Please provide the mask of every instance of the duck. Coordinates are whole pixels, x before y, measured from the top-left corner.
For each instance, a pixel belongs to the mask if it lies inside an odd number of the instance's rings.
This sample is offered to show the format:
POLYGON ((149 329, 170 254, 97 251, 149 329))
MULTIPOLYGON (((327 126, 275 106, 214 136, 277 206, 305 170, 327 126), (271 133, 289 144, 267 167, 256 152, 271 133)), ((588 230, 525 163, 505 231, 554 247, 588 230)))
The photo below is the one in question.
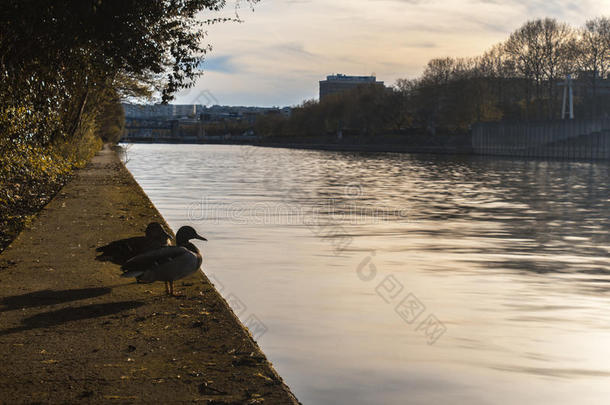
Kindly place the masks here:
POLYGON ((98 247, 96 251, 102 253, 95 259, 99 261, 109 261, 115 264, 122 265, 132 258, 152 250, 156 250, 163 247, 168 246, 168 242, 172 237, 159 222, 152 222, 147 225, 144 236, 133 237, 114 241, 104 246, 98 247))
POLYGON ((194 239, 207 241, 207 239, 199 235, 193 227, 189 226, 183 226, 178 231, 176 235, 176 246, 172 246, 162 247, 134 257, 125 263, 122 267, 123 272, 122 277, 135 277, 139 282, 150 283, 157 281, 164 281, 167 295, 175 295, 173 282, 177 280, 188 276, 196 272, 200 269, 202 262, 202 256, 197 247, 189 241, 194 239))

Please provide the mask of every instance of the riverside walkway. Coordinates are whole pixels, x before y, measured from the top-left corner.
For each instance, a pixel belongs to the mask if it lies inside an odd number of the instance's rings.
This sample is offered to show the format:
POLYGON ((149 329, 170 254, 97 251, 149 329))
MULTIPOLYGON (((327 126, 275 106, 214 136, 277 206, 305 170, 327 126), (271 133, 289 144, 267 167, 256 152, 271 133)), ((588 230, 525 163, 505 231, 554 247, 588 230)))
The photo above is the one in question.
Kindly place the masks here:
POLYGON ((165 222, 113 151, 106 146, 86 168, 78 171, 75 176, 0 256, 0 403, 136 403, 293 404, 298 402, 220 295, 205 277, 199 273, 176 283, 177 290, 183 293, 183 297, 166 297, 163 283, 137 284, 130 279, 121 278, 119 267, 108 262, 95 261, 95 248, 114 240, 141 234, 150 221, 165 222))

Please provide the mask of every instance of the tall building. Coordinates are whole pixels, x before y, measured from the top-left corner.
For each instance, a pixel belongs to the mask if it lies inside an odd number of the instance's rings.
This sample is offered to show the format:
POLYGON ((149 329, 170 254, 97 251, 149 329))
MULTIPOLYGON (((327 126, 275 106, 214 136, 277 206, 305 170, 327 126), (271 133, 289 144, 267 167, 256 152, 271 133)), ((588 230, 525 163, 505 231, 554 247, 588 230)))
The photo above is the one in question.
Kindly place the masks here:
POLYGON ((375 76, 349 76, 342 74, 337 74, 335 75, 329 75, 326 80, 320 81, 319 86, 320 101, 330 94, 335 94, 352 89, 361 85, 373 84, 383 86, 384 82, 377 81, 375 76))

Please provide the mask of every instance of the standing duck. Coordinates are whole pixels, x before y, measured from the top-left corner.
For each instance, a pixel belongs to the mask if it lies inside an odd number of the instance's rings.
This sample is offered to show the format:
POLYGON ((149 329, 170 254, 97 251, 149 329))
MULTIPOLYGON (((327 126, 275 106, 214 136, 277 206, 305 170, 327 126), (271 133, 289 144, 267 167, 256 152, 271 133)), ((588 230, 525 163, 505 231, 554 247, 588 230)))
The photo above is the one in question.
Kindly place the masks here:
POLYGON ((102 253, 95 259, 99 261, 109 261, 115 264, 122 265, 132 258, 152 250, 156 250, 160 248, 168 245, 168 241, 172 238, 159 222, 150 222, 145 231, 145 236, 133 237, 114 241, 104 246, 96 248, 96 251, 102 253))
POLYGON ((135 257, 126 262, 122 267, 123 273, 122 277, 135 277, 138 281, 147 282, 164 281, 166 286, 166 292, 170 295, 174 295, 174 281, 185 277, 199 270, 202 263, 202 257, 197 247, 189 241, 195 239, 207 241, 204 237, 200 236, 191 226, 183 226, 178 231, 176 235, 176 240, 177 246, 170 246, 151 251, 135 257))

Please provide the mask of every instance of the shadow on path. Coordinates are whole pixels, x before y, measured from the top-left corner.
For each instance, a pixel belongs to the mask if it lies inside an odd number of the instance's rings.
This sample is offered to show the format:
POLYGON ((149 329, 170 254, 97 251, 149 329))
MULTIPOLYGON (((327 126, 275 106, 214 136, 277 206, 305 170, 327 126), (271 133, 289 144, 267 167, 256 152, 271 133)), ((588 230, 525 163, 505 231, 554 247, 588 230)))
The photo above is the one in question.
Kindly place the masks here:
POLYGON ((38 314, 24 319, 21 326, 0 331, 0 336, 4 336, 10 334, 23 331, 41 328, 46 328, 55 326, 74 321, 96 318, 119 313, 123 311, 138 308, 145 304, 139 301, 124 301, 120 302, 101 304, 95 304, 78 307, 70 307, 38 314))
POLYGON ((67 290, 45 290, 19 295, 7 297, 0 299, 0 303, 5 308, 0 308, 0 312, 4 312, 17 309, 59 304, 68 302, 97 297, 110 293, 112 289, 108 287, 98 287, 96 288, 73 289, 67 290))

